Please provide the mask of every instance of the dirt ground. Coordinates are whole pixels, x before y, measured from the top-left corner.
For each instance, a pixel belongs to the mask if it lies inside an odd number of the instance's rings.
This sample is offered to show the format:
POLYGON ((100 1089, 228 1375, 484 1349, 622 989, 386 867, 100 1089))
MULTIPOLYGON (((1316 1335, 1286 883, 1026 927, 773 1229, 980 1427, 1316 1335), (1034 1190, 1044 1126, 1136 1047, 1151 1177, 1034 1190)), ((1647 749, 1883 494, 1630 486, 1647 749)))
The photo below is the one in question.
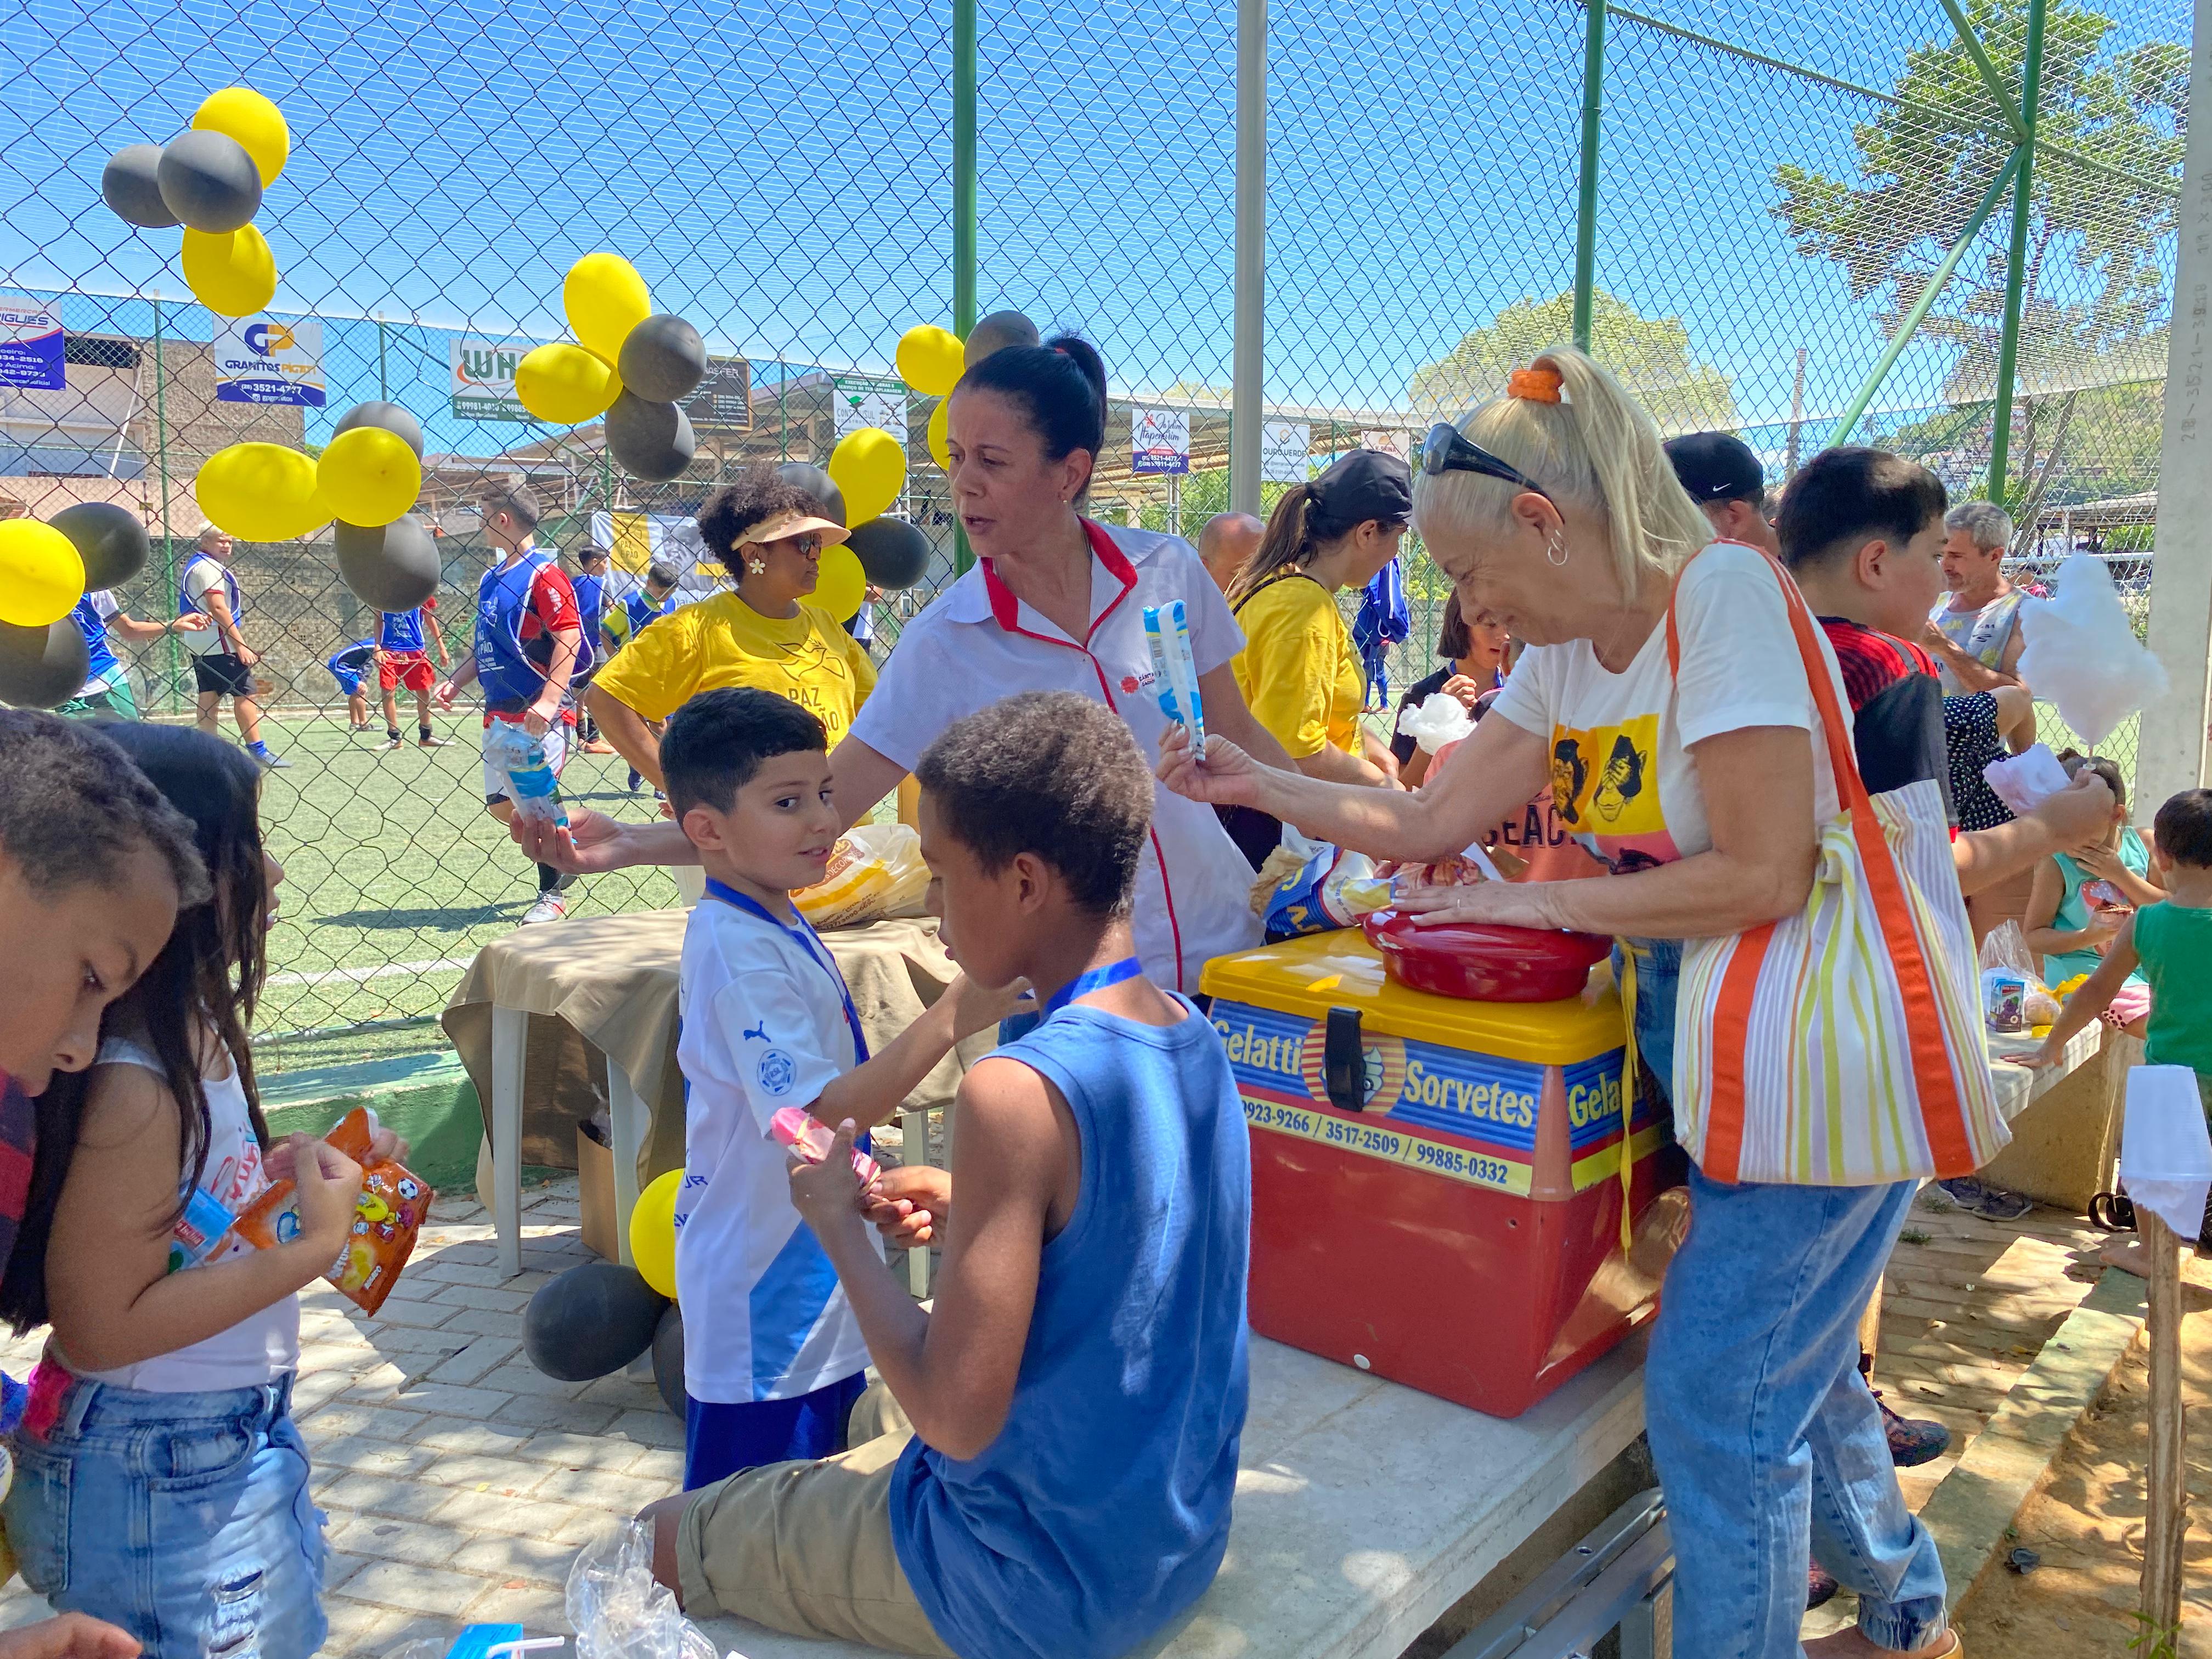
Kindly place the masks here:
MULTIPOLYGON (((2149 1644, 2130 1650, 2141 1628, 2136 1619, 2144 1528, 2144 1474, 2148 1454, 2148 1361, 2140 1343, 2127 1358, 2103 1401, 2087 1414, 2064 1446, 2045 1489, 2021 1510, 2012 1542, 2039 1553, 2042 1565, 2027 1576, 2000 1569, 1986 1574, 1954 1621, 1972 1659, 2017 1655, 2051 1659, 2151 1659, 2149 1644)), ((2212 1659, 2212 1313, 2196 1312, 2183 1320, 2183 1364, 2188 1424, 2188 1494, 2192 1522, 2186 1547, 2181 1659, 2212 1659)), ((2186 1269, 2192 1282, 2212 1285, 2212 1263, 2199 1261, 2186 1269)))

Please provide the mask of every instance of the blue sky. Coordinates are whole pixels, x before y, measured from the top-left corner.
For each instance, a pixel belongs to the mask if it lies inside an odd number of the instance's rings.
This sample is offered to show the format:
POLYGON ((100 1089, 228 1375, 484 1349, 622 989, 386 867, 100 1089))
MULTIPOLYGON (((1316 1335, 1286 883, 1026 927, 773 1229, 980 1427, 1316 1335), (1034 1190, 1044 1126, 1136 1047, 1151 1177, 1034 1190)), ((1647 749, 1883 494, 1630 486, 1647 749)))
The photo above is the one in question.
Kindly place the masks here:
MULTIPOLYGON (((0 106, 0 270, 12 287, 182 294, 174 233, 131 231, 98 203, 100 166, 123 143, 171 137, 208 89, 242 80, 276 98, 294 126, 294 158, 259 215, 284 278, 275 309, 412 316, 434 327, 389 331, 393 394, 430 417, 434 445, 486 449, 526 434, 445 419, 446 331, 558 334, 560 275, 579 253, 613 246, 719 348, 762 357, 884 365, 905 325, 950 319, 949 10, 918 3, 421 0, 142 9, 111 0, 17 0, 0 38, 17 71, 0 106)), ((1514 300, 1555 295, 1571 282, 1582 12, 1549 0, 1409 0, 1387 11, 1276 0, 1271 57, 1270 395, 1343 408, 1395 403, 1413 371, 1514 300)), ((1234 0, 1106 0, 1085 9, 984 0, 981 106, 981 298, 1091 335, 1125 386, 1229 379, 1234 0)), ((1711 54, 1619 21, 1609 68, 1598 281, 1645 312, 1680 313, 1698 355, 1729 374, 1747 417, 1785 414, 1795 349, 1808 348, 1813 408, 1840 404, 1881 348, 1879 331, 1828 266, 1798 256, 1768 212, 1778 161, 1848 173, 1864 100, 1711 54)), ((1646 0, 1671 20, 1880 87, 1895 77, 1905 49, 1948 28, 1935 0, 1882 0, 1850 9, 1759 0, 1721 16, 1646 0)), ((374 327, 334 322, 325 330, 334 405, 376 392, 374 327)), ((2185 8, 2164 0, 2124 12, 2118 39, 2186 38, 2185 8)), ((69 303, 70 325, 147 329, 143 304, 96 297, 69 303)), ((1942 355, 1915 347, 1882 401, 1932 397, 1942 355)), ((206 314, 179 307, 169 326, 204 340, 206 314)))

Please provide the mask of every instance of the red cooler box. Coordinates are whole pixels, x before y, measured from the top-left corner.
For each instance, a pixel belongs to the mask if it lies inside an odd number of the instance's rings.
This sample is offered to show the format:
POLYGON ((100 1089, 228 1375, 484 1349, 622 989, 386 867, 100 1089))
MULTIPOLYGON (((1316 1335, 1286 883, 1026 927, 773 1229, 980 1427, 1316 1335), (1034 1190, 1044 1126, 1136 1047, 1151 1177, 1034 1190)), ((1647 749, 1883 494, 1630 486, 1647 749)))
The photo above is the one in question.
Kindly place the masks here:
POLYGON ((1483 1003, 1415 991, 1386 979, 1381 957, 1358 929, 1312 935, 1210 962, 1203 977, 1254 1133, 1250 1325, 1259 1334, 1490 1413, 1515 1417, 1617 1343, 1655 1311, 1658 1279, 1687 1218, 1684 1197, 1660 1171, 1662 1129, 1651 1097, 1637 1100, 1632 1129, 1635 1248, 1620 1248, 1623 1011, 1605 969, 1579 997, 1551 1003, 1483 1003))

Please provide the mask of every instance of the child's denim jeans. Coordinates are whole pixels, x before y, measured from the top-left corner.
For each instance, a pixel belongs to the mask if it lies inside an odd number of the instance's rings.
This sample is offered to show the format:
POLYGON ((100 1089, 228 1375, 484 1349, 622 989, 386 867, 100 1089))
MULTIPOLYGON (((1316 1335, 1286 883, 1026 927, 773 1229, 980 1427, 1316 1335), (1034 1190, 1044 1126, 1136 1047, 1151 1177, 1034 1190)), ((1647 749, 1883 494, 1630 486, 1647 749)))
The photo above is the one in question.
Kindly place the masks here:
POLYGON ((1852 1188, 1715 1182, 1692 1169, 1690 1234, 1668 1267, 1645 1371, 1648 1436, 1666 1498, 1677 1561, 1674 1652, 1703 1659, 1799 1659, 1808 1552, 1859 1597, 1859 1626, 1878 1646, 1906 1652, 1933 1640, 1945 1629, 1945 1583, 1934 1539, 1905 1507, 1878 1407, 1857 1371, 1856 1324, 1891 1251, 1917 1182, 1852 1188))
POLYGON ((78 1610, 121 1626, 143 1644, 147 1659, 310 1659, 328 1632, 319 1600, 324 1565, 323 1517, 309 1499, 309 1459, 289 1412, 291 1377, 267 1386, 204 1393, 149 1393, 70 1377, 58 1391, 58 1412, 38 1400, 13 1442, 18 1468, 5 1504, 6 1531, 26 1582, 58 1611, 78 1610))

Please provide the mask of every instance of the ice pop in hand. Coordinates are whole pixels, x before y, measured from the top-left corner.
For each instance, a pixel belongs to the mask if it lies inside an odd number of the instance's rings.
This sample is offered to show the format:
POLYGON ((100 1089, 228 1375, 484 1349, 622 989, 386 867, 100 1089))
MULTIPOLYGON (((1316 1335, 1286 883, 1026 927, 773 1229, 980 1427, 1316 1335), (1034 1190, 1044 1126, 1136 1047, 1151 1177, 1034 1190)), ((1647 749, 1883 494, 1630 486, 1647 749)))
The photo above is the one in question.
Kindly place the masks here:
POLYGON ((1202 705, 1185 605, 1178 600, 1161 607, 1146 607, 1142 616, 1155 667, 1158 694, 1164 713, 1187 728, 1194 757, 1202 765, 1207 747, 1202 705))
MULTIPOLYGON (((810 1162, 821 1163, 830 1155, 835 1139, 835 1132, 799 1107, 780 1108, 771 1117, 771 1135, 779 1144, 795 1151, 810 1162)), ((874 1182, 879 1173, 879 1167, 872 1157, 855 1146, 851 1153, 854 1170, 864 1187, 874 1182)))

